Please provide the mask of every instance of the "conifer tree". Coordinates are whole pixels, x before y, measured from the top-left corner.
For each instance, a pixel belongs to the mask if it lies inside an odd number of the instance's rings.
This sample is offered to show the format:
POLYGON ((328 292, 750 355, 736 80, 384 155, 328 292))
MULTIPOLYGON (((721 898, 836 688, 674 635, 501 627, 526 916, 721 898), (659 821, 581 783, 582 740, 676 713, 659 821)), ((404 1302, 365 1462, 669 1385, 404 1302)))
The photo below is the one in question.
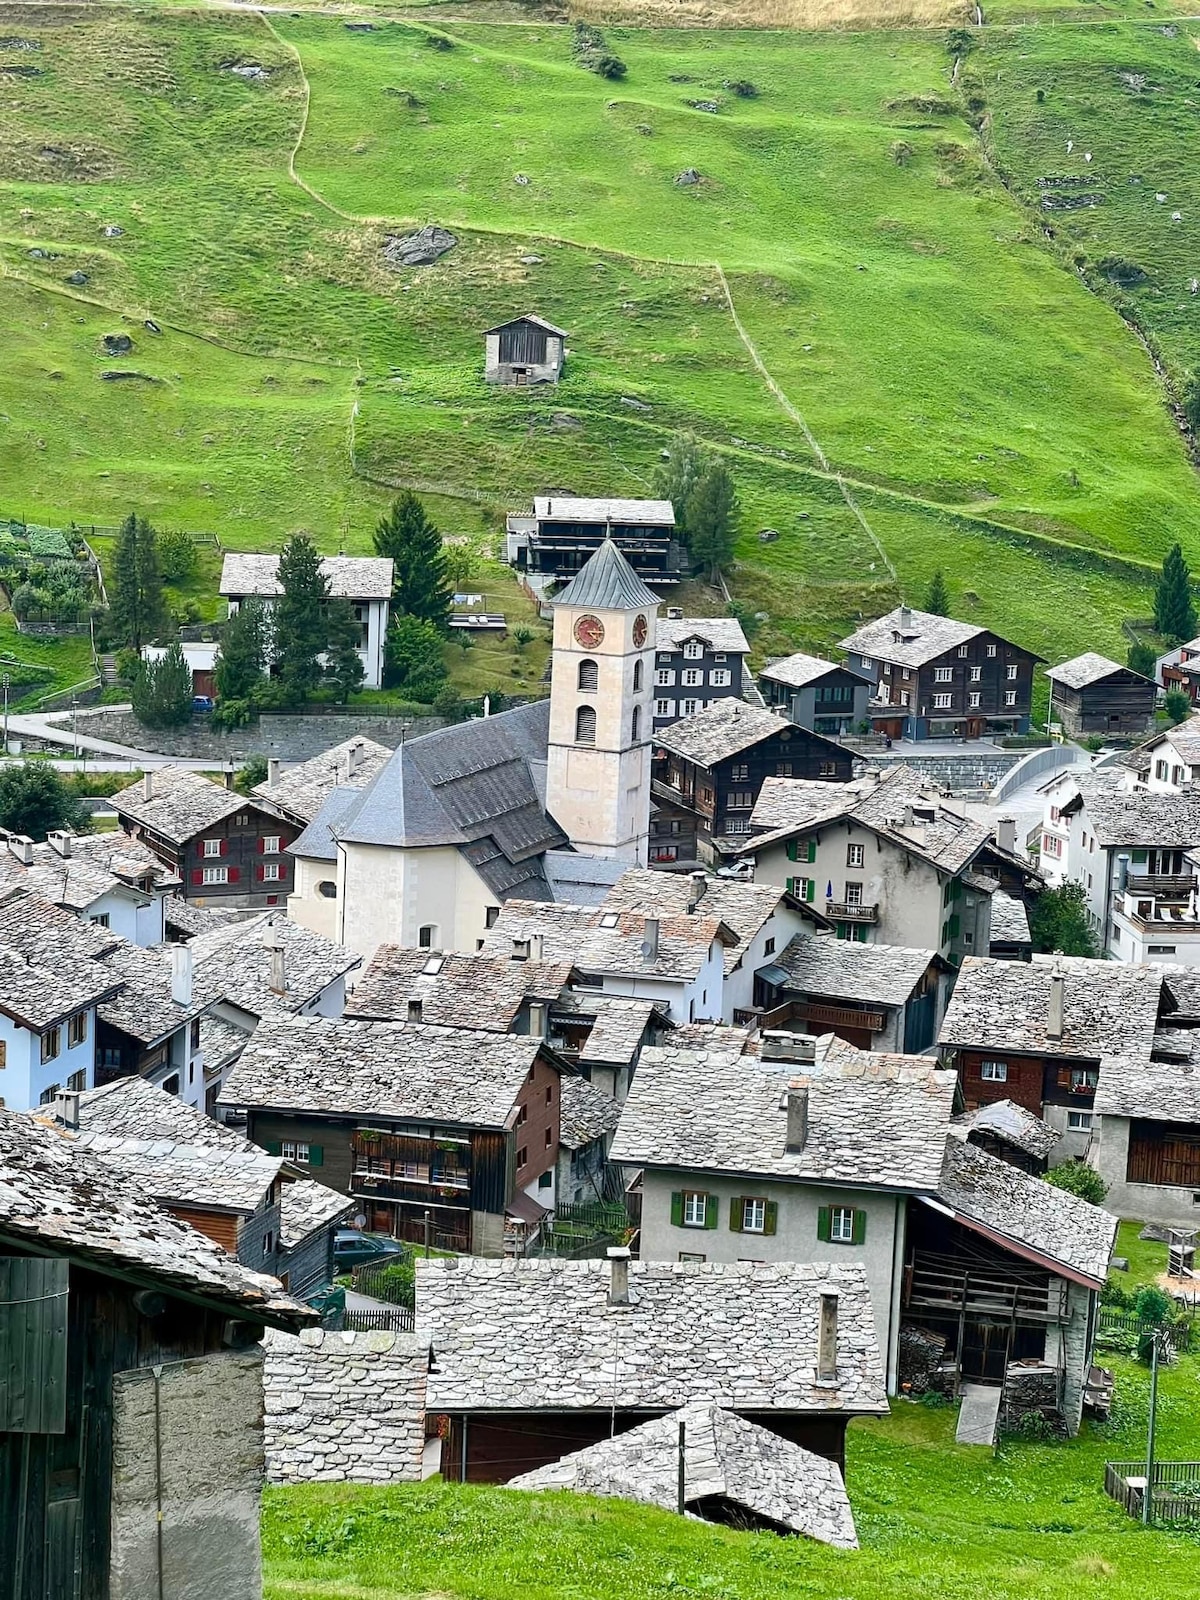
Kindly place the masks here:
POLYGON ((940 616, 949 616, 950 597, 942 570, 939 568, 934 572, 927 591, 924 609, 929 613, 940 616))
POLYGON ((339 597, 331 600, 327 608, 326 660, 325 673, 327 680, 334 686, 339 700, 344 703, 352 693, 361 688, 365 675, 365 669, 360 651, 362 628, 348 599, 339 597))
POLYGON ((1154 615, 1156 629, 1165 638, 1173 643, 1185 643, 1197 635, 1197 616, 1191 589, 1189 569, 1183 557, 1180 545, 1176 543, 1165 557, 1155 596, 1154 615))
POLYGON ((159 632, 165 623, 165 606, 155 530, 145 519, 131 512, 121 526, 115 542, 111 583, 109 587, 110 600, 109 623, 112 634, 117 643, 139 650, 159 632))
POLYGON ((181 646, 177 640, 171 644, 161 658, 143 663, 132 686, 131 699, 135 716, 148 727, 162 728, 180 726, 191 719, 193 692, 191 671, 184 657, 181 646))
POLYGON ((686 525, 691 555, 697 565, 708 568, 714 581, 732 557, 740 508, 731 475, 722 461, 714 460, 707 465, 689 495, 686 507, 686 525))
POLYGON ((149 522, 139 517, 137 526, 136 561, 138 592, 146 638, 151 639, 163 629, 167 620, 163 581, 159 557, 157 532, 149 522))
POLYGON ((278 568, 278 579, 282 592, 275 605, 273 619, 279 675, 287 700, 300 704, 319 684, 323 675, 319 658, 326 646, 327 631, 326 610, 329 598, 329 581, 321 571, 321 558, 308 535, 296 534, 288 541, 281 555, 278 568))
POLYGON ((677 532, 686 542, 689 534, 686 522, 688 503, 692 494, 709 463, 709 459, 699 441, 691 434, 676 435, 670 447, 667 459, 656 472, 653 488, 657 496, 670 502, 675 510, 677 532))
POLYGON ((377 525, 374 535, 374 547, 379 556, 392 559, 394 566, 392 605, 392 616, 408 615, 430 622, 443 631, 447 630, 452 599, 441 535, 429 518, 420 499, 411 490, 406 490, 377 525))
POLYGON ((267 662, 268 648, 266 614, 258 597, 247 597, 226 623, 216 660, 214 676, 218 696, 224 701, 245 701, 263 678, 267 662))

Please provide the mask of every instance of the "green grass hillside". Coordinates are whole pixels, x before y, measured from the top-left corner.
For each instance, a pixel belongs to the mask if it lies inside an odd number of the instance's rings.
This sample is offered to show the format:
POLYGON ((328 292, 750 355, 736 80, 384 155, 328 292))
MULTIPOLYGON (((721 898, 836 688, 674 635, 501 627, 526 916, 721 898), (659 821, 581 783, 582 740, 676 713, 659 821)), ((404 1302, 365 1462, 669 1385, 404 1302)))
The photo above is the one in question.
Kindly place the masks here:
MULTIPOLYGON (((805 1541, 730 1532, 613 1500, 430 1484, 377 1490, 327 1486, 269 1492, 264 1527, 268 1600, 330 1600, 351 1594, 358 1600, 656 1600, 688 1595, 713 1600, 1002 1600, 1183 1600, 1195 1594, 1197 1545, 1193 1535, 1142 1529, 1102 1493, 1104 1459, 1137 1459, 1144 1445, 1148 1387, 1146 1369, 1118 1360, 1119 1402, 1114 1421, 1065 1444, 1006 1443, 998 1452, 953 1444, 954 1412, 899 1402, 889 1420, 853 1423, 849 1431, 847 1477, 862 1549, 842 1554, 805 1541)), ((1188 1356, 1162 1375, 1159 1408, 1159 1450, 1163 1459, 1200 1457, 1200 1415, 1195 1404, 1200 1362, 1188 1356)))
MULTIPOLYGON (((435 7, 361 33, 333 19, 111 8, 88 13, 0 7, 0 312, 10 333, 0 377, 1 514, 112 524, 134 504, 162 523, 215 532, 232 548, 273 548, 294 527, 309 527, 325 548, 361 549, 391 488, 407 483, 435 496, 443 527, 492 549, 502 514, 544 488, 643 493, 673 432, 690 428, 729 454, 745 511, 734 590, 770 618, 761 645, 830 644, 859 616, 920 595, 935 566, 947 570, 957 611, 1005 629, 1049 657, 1088 647, 1121 651, 1121 619, 1147 613, 1151 571, 1175 537, 1200 565, 1197 483, 1150 361, 1113 306, 1087 288, 1043 235, 1036 191, 1013 179, 1032 139, 1024 90, 1004 100, 1018 60, 1069 34, 1079 59, 1154 30, 1113 25, 990 33, 967 67, 986 81, 992 145, 1014 193, 991 171, 956 87, 943 32, 834 33, 609 30, 629 75, 611 84, 573 64, 564 27, 462 24, 435 7), (531 307, 571 329, 567 379, 554 393, 495 393, 482 384, 480 328, 531 307), (432 219, 455 227, 461 244, 433 268, 392 271, 381 253, 388 232, 432 219), (134 338, 120 361, 104 353, 104 334, 134 338), (450 50, 431 48, 425 18, 453 41, 450 50), (689 166, 702 174, 698 186, 673 182, 689 166)), ((1161 47, 1195 52, 1185 23, 1161 47)))

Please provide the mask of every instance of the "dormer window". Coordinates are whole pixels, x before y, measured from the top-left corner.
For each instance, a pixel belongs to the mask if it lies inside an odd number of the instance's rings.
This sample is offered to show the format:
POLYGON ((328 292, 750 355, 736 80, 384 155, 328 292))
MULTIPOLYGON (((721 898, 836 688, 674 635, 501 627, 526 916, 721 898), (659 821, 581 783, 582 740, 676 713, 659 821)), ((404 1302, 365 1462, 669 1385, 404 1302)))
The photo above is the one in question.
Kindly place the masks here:
POLYGON ((684 658, 690 660, 697 660, 703 657, 704 648, 702 643, 698 640, 693 639, 688 641, 685 645, 683 651, 684 658))

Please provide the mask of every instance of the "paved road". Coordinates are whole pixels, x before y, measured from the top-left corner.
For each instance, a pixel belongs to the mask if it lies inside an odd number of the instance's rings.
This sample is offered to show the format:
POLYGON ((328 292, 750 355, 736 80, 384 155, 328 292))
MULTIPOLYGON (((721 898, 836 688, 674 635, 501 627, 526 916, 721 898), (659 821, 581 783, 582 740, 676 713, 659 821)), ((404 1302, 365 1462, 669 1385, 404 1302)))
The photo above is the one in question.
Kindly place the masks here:
POLYGON ((113 770, 157 768, 169 765, 177 765, 203 771, 223 770, 224 763, 221 758, 183 758, 159 752, 148 751, 81 733, 73 737, 69 712, 65 721, 59 720, 64 714, 59 713, 52 716, 33 714, 10 714, 8 724, 10 741, 31 737, 78 751, 83 755, 94 755, 111 764, 87 763, 94 770, 113 770))

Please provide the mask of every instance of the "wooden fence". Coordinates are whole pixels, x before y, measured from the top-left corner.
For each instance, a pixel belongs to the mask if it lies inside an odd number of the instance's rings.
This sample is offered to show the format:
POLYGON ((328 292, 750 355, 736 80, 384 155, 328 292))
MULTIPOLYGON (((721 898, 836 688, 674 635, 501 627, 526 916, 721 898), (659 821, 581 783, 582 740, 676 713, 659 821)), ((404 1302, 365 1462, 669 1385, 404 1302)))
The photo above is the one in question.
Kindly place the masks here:
POLYGON ((345 1310, 342 1317, 341 1330, 349 1332, 387 1331, 394 1332, 413 1332, 415 1327, 415 1316, 413 1311, 398 1307, 393 1307, 385 1310, 349 1308, 345 1310))
POLYGON ((1101 1336, 1107 1332, 1125 1332, 1140 1337, 1159 1331, 1167 1357, 1171 1360, 1180 1353, 1192 1349, 1195 1323, 1188 1316, 1160 1324, 1140 1318, 1134 1313, 1101 1306, 1098 1319, 1098 1332, 1101 1336))
MULTIPOLYGON (((1168 1522, 1191 1521, 1200 1517, 1200 1461, 1155 1461, 1152 1475, 1152 1509, 1154 1521, 1168 1522)), ((1104 1488, 1107 1495, 1123 1507, 1129 1515, 1141 1520, 1146 1486, 1146 1461, 1106 1462, 1104 1488)))

